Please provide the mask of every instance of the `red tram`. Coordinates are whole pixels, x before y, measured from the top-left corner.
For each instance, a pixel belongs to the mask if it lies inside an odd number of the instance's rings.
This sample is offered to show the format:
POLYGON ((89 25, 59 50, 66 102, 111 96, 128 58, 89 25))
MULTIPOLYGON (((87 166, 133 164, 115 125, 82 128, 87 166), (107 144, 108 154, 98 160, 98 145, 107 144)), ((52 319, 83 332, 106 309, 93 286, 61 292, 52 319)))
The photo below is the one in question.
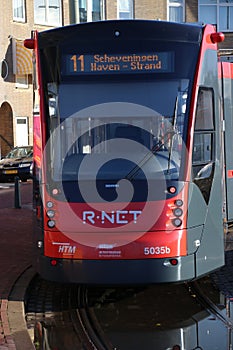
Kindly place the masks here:
POLYGON ((159 21, 127 20, 123 21, 108 21, 67 26, 33 34, 31 39, 25 40, 25 46, 34 49, 34 159, 34 185, 36 270, 45 278, 58 281, 91 284, 113 284, 179 282, 195 279, 224 265, 224 225, 233 220, 233 159, 231 149, 232 127, 232 65, 219 59, 218 45, 225 37, 211 25, 183 24, 159 21))

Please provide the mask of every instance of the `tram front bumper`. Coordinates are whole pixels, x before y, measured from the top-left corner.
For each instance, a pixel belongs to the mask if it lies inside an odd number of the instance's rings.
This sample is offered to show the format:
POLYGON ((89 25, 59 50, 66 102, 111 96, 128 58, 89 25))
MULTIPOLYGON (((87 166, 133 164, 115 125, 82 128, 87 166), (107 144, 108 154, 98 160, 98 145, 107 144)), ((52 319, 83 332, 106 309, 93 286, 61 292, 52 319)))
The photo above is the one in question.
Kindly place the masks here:
POLYGON ((117 260, 79 260, 57 259, 55 265, 53 259, 48 257, 42 256, 39 257, 36 268, 39 274, 46 279, 61 282, 88 284, 147 284, 160 283, 183 282, 199 277, 195 275, 195 254, 191 254, 191 255, 174 258, 178 261, 176 265, 172 265, 169 261, 172 258, 166 259, 117 260), (50 264, 52 260, 54 264, 50 264))

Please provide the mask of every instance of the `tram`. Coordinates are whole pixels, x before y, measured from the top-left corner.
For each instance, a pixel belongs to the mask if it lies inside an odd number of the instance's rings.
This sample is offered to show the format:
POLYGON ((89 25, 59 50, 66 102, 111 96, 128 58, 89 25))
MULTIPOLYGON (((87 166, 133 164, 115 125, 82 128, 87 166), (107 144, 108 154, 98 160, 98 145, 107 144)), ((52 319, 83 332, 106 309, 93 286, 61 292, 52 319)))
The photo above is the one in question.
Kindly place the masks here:
POLYGON ((36 270, 43 278, 56 281, 86 284, 128 284, 180 282, 196 279, 217 269, 224 265, 224 244, 226 227, 233 219, 233 195, 232 108, 232 64, 220 59, 218 44, 224 40, 224 34, 216 32, 214 25, 207 25, 139 20, 112 20, 73 25, 32 33, 32 37, 24 41, 25 47, 33 49, 34 75, 34 191, 35 230, 33 234, 36 270))

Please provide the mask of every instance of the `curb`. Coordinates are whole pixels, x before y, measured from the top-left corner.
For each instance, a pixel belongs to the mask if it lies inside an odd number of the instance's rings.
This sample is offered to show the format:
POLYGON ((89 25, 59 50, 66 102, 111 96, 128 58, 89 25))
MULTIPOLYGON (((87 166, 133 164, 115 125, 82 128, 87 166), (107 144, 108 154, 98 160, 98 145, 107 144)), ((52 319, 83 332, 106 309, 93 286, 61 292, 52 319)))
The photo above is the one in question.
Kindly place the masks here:
POLYGON ((9 324, 8 319, 7 308, 8 310, 8 300, 6 299, 2 299, 1 302, 0 316, 1 318, 1 335, 0 342, 1 340, 0 350, 10 349, 14 350, 17 349, 12 336, 11 333, 9 324))
POLYGON ((24 299, 27 287, 30 282, 34 276, 35 272, 33 268, 29 266, 19 277, 16 281, 9 295, 8 299, 1 299, 0 318, 1 329, 0 340, 0 350, 35 350, 35 345, 34 347, 33 341, 28 331, 25 318, 24 307, 24 299))

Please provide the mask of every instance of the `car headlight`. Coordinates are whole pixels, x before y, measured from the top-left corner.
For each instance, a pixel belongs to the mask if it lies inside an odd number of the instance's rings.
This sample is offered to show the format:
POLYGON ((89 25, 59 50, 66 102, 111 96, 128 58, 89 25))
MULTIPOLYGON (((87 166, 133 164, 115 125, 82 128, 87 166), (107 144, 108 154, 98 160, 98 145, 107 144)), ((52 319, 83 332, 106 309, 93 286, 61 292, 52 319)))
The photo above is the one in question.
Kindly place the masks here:
POLYGON ((31 166, 31 163, 23 163, 19 164, 19 166, 20 168, 29 167, 31 166))

